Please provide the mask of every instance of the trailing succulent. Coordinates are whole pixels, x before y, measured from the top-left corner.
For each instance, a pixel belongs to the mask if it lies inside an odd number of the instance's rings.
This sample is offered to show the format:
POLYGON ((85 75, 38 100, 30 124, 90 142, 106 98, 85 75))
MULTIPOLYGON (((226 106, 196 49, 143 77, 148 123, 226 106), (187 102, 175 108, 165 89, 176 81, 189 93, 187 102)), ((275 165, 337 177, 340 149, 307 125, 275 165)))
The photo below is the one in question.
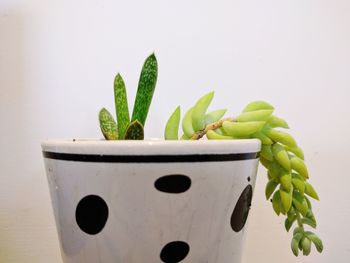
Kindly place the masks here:
MULTIPOLYGON (((301 250, 304 255, 309 255, 313 243, 319 253, 323 251, 323 245, 321 240, 315 233, 305 230, 306 225, 314 229, 317 225, 309 198, 320 200, 314 188, 308 181, 309 177, 307 168, 304 161, 304 153, 290 134, 280 129, 289 129, 287 122, 273 114, 275 108, 265 101, 256 101, 249 103, 237 117, 224 117, 227 109, 220 109, 207 113, 208 108, 214 96, 214 92, 210 92, 199 99, 185 114, 181 122, 180 106, 175 109, 166 124, 164 136, 166 140, 198 140, 204 137, 210 140, 229 140, 255 138, 261 141, 260 163, 267 169, 268 181, 265 190, 266 199, 271 201, 273 209, 278 216, 281 214, 285 216, 285 227, 288 232, 295 225, 291 245, 291 249, 296 257, 301 250), (179 128, 181 123, 183 134, 179 137, 179 128)), ((153 53, 145 61, 141 73, 131 121, 129 116, 125 86, 123 79, 119 74, 115 77, 114 88, 117 123, 106 109, 101 109, 99 116, 101 130, 106 140, 137 139, 144 139, 143 128, 156 84, 157 74, 157 60, 153 53)))

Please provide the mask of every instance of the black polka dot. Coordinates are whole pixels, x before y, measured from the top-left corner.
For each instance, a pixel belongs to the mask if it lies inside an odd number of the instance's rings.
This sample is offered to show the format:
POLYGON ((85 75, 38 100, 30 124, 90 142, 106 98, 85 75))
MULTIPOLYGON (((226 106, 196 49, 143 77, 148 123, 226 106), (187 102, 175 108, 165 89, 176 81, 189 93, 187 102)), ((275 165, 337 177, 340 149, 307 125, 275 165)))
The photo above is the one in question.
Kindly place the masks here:
POLYGON ((251 178, 249 176, 247 179, 249 183, 251 179, 251 178))
POLYGON ((181 261, 186 258, 188 254, 190 249, 189 245, 185 242, 181 241, 174 241, 165 245, 161 251, 160 256, 162 262, 169 263, 176 263, 181 261))
POLYGON ((101 197, 94 195, 88 195, 81 199, 77 206, 76 211, 76 221, 81 230, 88 234, 93 235, 97 234, 103 229, 107 221, 108 217, 108 207, 105 201, 101 197))
POLYGON ((156 189, 162 192, 171 193, 181 193, 186 191, 190 188, 191 184, 191 180, 188 176, 176 174, 172 175, 169 175, 163 176, 159 178, 155 181, 154 185, 156 189))
POLYGON ((231 225, 232 229, 236 232, 238 232, 242 230, 246 222, 248 216, 252 198, 252 186, 248 185, 243 191, 240 196, 236 204, 231 217, 231 225))

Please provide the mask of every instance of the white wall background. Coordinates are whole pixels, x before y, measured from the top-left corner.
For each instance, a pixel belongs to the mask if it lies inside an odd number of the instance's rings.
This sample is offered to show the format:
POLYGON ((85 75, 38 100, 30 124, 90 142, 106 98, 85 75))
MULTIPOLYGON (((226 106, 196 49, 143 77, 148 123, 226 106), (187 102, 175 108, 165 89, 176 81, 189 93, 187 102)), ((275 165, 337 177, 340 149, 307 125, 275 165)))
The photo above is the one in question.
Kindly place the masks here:
POLYGON ((263 193, 266 177, 262 168, 259 172, 243 263, 264 262, 291 262, 345 263, 350 261, 350 230, 348 224, 350 213, 350 178, 348 164, 350 141, 349 107, 350 91, 350 0, 216 0, 175 0, 122 1, 112 0, 26 0, 0 0, 0 221, 0 262, 8 263, 17 262, 61 262, 39 142, 46 138, 61 137, 100 137, 96 114, 103 105, 113 110, 112 83, 116 71, 122 72, 128 88, 130 104, 133 103, 139 71, 145 57, 155 50, 160 66, 159 79, 146 130, 148 137, 161 136, 167 118, 178 103, 185 109, 209 89, 217 92, 212 108, 228 107, 231 113, 237 113, 248 102, 255 99, 266 99, 276 106, 277 114, 287 119, 295 136, 305 151, 311 175, 311 180, 319 192, 322 201, 314 205, 319 225, 317 232, 324 239, 325 251, 321 256, 315 252, 307 258, 295 258, 290 251, 290 234, 285 233, 282 219, 275 216, 263 193))

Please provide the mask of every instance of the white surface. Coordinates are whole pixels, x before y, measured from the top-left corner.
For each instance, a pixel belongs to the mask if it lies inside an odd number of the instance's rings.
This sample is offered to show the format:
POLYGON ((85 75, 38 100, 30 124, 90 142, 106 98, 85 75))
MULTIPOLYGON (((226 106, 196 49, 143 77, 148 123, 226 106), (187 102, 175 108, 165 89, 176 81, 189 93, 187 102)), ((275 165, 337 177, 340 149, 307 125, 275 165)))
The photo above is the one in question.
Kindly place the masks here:
POLYGON ((184 154, 221 154, 244 153, 255 153, 260 151, 261 142, 257 139, 233 140, 226 141, 224 140, 183 140, 179 141, 171 140, 152 140, 146 139, 142 141, 124 140, 114 141, 77 139, 71 140, 65 139, 47 140, 42 143, 42 147, 43 151, 51 152, 68 153, 102 154, 111 155, 115 154, 118 155, 148 155, 171 154, 179 155, 184 154))
POLYGON ((181 104, 184 111, 201 95, 210 90, 216 90, 213 108, 229 107, 230 113, 236 113, 248 102, 255 99, 266 99, 276 106, 278 115, 287 119, 298 142, 304 148, 312 182, 319 192, 322 201, 313 206, 320 225, 317 231, 324 240, 325 250, 321 256, 314 252, 307 258, 294 258, 289 249, 290 235, 284 232, 282 218, 277 218, 264 198, 265 173, 262 168, 258 178, 246 245, 244 262, 291 262, 344 263, 349 262, 350 254, 348 219, 350 215, 350 199, 348 167, 349 136, 350 62, 350 2, 346 0, 266 0, 171 1, 161 0, 135 1, 59 0, 55 1, 39 0, 26 1, 14 0, 0 0, 0 107, 1 133, 0 146, 0 262, 46 262, 60 262, 58 245, 40 149, 40 142, 46 138, 79 137, 100 137, 97 122, 97 112, 102 105, 113 110, 112 86, 114 74, 119 70, 123 75, 128 89, 130 106, 132 105, 140 68, 145 57, 155 50, 160 66, 159 79, 146 130, 148 137, 162 136, 164 124, 176 105, 181 104))

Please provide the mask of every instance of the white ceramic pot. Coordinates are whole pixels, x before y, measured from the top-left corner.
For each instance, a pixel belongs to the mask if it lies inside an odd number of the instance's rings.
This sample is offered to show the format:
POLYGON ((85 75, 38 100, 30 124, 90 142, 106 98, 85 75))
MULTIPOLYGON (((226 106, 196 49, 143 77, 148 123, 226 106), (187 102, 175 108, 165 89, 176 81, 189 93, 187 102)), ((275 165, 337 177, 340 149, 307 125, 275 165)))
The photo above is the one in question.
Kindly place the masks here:
POLYGON ((201 141, 122 141, 61 140, 44 142, 42 146, 56 223, 60 241, 63 262, 68 263, 147 263, 164 262, 168 263, 183 262, 195 263, 210 262, 227 263, 240 262, 246 221, 250 206, 256 177, 260 144, 259 140, 201 141))

